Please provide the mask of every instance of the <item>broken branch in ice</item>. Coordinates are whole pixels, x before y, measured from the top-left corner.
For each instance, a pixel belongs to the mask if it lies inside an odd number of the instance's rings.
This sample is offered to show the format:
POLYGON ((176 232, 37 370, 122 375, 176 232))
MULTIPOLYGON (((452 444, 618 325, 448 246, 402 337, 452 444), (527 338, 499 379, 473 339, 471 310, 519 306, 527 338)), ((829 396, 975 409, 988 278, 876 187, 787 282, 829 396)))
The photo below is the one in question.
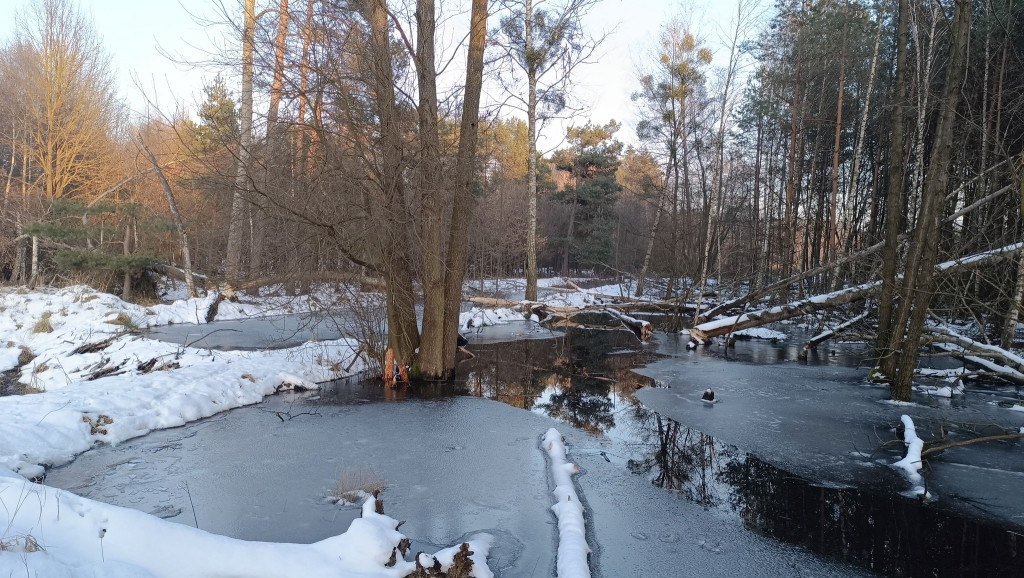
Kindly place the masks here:
POLYGON ((914 422, 907 414, 901 415, 901 421, 904 427, 904 442, 907 447, 907 453, 904 458, 894 463, 893 467, 903 470, 909 479, 915 486, 912 491, 914 495, 924 498, 930 497, 923 484, 924 479, 920 473, 922 466, 922 453, 924 442, 917 434, 914 422))

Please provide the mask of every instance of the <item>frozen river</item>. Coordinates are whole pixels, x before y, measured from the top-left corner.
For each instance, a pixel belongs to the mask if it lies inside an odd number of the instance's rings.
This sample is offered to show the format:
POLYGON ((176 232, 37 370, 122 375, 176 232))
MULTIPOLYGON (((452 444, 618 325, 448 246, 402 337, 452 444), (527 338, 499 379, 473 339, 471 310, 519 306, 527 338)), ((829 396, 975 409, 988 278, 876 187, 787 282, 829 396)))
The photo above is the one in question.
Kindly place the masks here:
POLYGON ((470 336, 476 358, 459 366, 455 385, 413 394, 385 395, 379 387, 342 382, 322 395, 280 396, 176 429, 159 431, 115 447, 101 447, 48 474, 47 483, 102 501, 136 508, 185 524, 243 539, 310 542, 342 532, 359 510, 330 503, 327 498, 345 468, 370 468, 386 479, 385 512, 401 520, 415 550, 433 550, 483 530, 497 537, 489 564, 500 577, 553 576, 556 533, 540 437, 553 424, 569 441, 570 459, 582 467, 576 483, 588 509, 588 533, 595 576, 859 576, 869 567, 886 574, 923 575, 935 564, 939 575, 1021 575, 1021 558, 1007 558, 1007 544, 1024 529, 1019 488, 1024 486, 1024 452, 1019 444, 1005 444, 936 462, 931 486, 939 500, 926 505, 899 495, 910 486, 889 464, 897 451, 880 447, 901 413, 911 413, 923 423, 974 421, 1024 423, 1024 415, 986 403, 936 401, 907 408, 880 403, 885 390, 863 382, 864 371, 854 370, 858 345, 843 345, 812 360, 811 366, 796 365, 794 343, 741 342, 729 362, 713 351, 688 351, 676 337, 662 335, 642 348, 627 331, 576 331, 554 339, 523 326, 470 336), (722 402, 708 408, 695 398, 707 385, 715 388, 722 402))

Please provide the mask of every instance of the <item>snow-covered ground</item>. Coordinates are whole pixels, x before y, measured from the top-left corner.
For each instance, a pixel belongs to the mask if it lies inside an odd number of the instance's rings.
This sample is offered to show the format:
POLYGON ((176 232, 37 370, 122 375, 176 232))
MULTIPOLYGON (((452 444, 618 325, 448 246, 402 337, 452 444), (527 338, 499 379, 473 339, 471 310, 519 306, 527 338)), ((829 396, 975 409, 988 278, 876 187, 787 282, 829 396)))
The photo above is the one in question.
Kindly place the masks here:
MULTIPOLYGON (((171 324, 202 324, 217 294, 187 299, 171 286, 164 297, 182 297, 174 302, 146 307, 132 304, 84 286, 0 291, 0 371, 13 371, 30 395, 0 397, 0 538, 0 575, 101 576, 404 576, 416 567, 398 555, 395 562, 387 563, 402 539, 396 519, 374 513, 371 499, 346 533, 309 545, 247 542, 204 532, 143 513, 97 502, 29 481, 43 476, 47 468, 63 464, 99 443, 116 444, 157 429, 173 427, 240 406, 257 403, 267 395, 284 389, 307 388, 364 368, 354 339, 311 342, 285 349, 253 351, 211 351, 145 338, 133 330, 171 324)), ((217 321, 320 310, 344 302, 345 296, 326 288, 308 297, 288 297, 272 291, 243 303, 220 302, 217 321)), ((481 327, 523 320, 517 311, 475 309, 461 315, 462 327, 481 327)), ((474 564, 473 575, 482 578, 492 576, 485 564, 491 537, 481 534, 469 538, 474 564)), ((419 559, 428 568, 436 560, 446 570, 453 562, 457 546, 419 559)))
MULTIPOLYGON (((343 376, 342 368, 358 372, 357 344, 349 340, 309 343, 289 349, 253 352, 217 352, 189 348, 139 337, 126 329, 172 323, 201 322, 214 295, 148 307, 126 303, 114 296, 79 286, 30 292, 8 291, 0 294, 0 370, 20 369, 18 380, 38 393, 0 398, 0 548, 0 575, 130 577, 145 576, 404 576, 416 568, 399 555, 395 563, 387 564, 402 538, 396 520, 374 513, 372 499, 365 504, 363 515, 343 534, 310 545, 254 543, 214 535, 132 510, 104 504, 28 481, 43 475, 46 467, 62 464, 96 444, 121 442, 156 429, 176 426, 232 408, 259 402, 264 396, 284 389, 317 387, 315 383, 343 376)), ((289 307, 311 308, 310 301, 264 299, 254 306, 222 303, 219 318, 238 318, 258 313, 281 313, 289 307)), ((490 577, 485 561, 490 538, 481 534, 470 539, 477 578, 490 577)), ((443 568, 451 565, 458 548, 450 548, 435 555, 443 568)), ((429 555, 420 562, 433 565, 429 555)))

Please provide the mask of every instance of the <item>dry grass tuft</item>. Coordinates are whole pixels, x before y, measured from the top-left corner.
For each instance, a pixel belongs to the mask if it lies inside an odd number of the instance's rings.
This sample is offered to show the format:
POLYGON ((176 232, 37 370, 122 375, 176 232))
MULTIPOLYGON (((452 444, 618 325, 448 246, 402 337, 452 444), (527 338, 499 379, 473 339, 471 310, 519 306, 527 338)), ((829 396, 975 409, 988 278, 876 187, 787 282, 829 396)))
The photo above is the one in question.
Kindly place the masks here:
POLYGON ((338 483, 334 490, 332 498, 339 502, 350 503, 355 503, 369 496, 375 496, 386 490, 386 482, 382 476, 370 468, 345 468, 340 474, 338 483))
POLYGON ((32 535, 25 535, 23 536, 17 536, 10 538, 6 538, 0 539, 0 552, 19 552, 32 553, 45 550, 32 535))
POLYGON ((32 333, 50 333, 54 331, 54 329, 50 320, 52 313, 47 310, 35 324, 32 329, 32 333))
POLYGON ((33 360, 36 356, 31 350, 26 347, 22 346, 18 358, 18 362, 19 366, 23 366, 27 364, 33 360))
POLYGON ((106 323, 123 327, 127 330, 132 331, 136 330, 139 328, 137 323, 126 313, 122 311, 113 319, 105 321, 106 323))

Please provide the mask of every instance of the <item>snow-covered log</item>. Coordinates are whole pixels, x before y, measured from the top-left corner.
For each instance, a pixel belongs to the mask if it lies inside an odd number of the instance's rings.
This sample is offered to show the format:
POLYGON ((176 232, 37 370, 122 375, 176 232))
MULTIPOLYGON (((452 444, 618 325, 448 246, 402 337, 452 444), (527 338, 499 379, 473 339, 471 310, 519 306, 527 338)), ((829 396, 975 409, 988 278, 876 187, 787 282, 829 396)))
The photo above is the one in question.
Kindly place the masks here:
POLYGON ((981 366, 999 376, 1019 382, 1024 382, 1024 358, 1000 347, 980 342, 969 338, 943 326, 929 325, 925 329, 937 347, 955 353, 963 353, 962 357, 966 360, 981 366))
MULTIPOLYGON (((755 311, 741 315, 711 321, 700 324, 690 331, 691 337, 698 341, 705 341, 709 338, 744 329, 791 318, 797 316, 858 301, 876 294, 881 289, 881 281, 875 281, 856 286, 770 308, 755 311)), ((1015 243, 1003 247, 944 262, 935 266, 937 274, 947 274, 956 272, 969 267, 976 267, 1011 257, 1024 250, 1024 243, 1015 243)))
POLYGON ((885 244, 880 242, 863 250, 843 258, 793 275, 787 278, 753 291, 744 296, 722 303, 708 310, 704 315, 706 319, 711 319, 728 311, 785 289, 792 285, 850 263, 878 253, 885 244))
POLYGON ((797 316, 862 300, 878 292, 882 282, 877 281, 816 296, 778 306, 703 323, 690 330, 691 338, 700 341, 706 341, 710 338, 741 330, 791 318, 797 316))
POLYGON ((577 495, 571 476, 579 471, 577 466, 567 461, 564 439, 554 427, 545 433, 542 443, 550 461, 550 469, 555 487, 553 491, 556 501, 552 508, 558 520, 559 537, 558 541, 556 571, 558 578, 590 578, 588 557, 590 550, 586 540, 585 527, 584 508, 577 495))
POLYGON ((805 349, 809 349, 815 347, 824 341, 833 337, 857 323, 865 319, 869 314, 869 310, 833 328, 829 328, 814 336, 806 342, 805 349))
POLYGON ((609 308, 604 310, 618 319, 625 326, 631 330, 644 342, 649 341, 653 335, 653 328, 650 322, 639 320, 614 309, 609 308))

